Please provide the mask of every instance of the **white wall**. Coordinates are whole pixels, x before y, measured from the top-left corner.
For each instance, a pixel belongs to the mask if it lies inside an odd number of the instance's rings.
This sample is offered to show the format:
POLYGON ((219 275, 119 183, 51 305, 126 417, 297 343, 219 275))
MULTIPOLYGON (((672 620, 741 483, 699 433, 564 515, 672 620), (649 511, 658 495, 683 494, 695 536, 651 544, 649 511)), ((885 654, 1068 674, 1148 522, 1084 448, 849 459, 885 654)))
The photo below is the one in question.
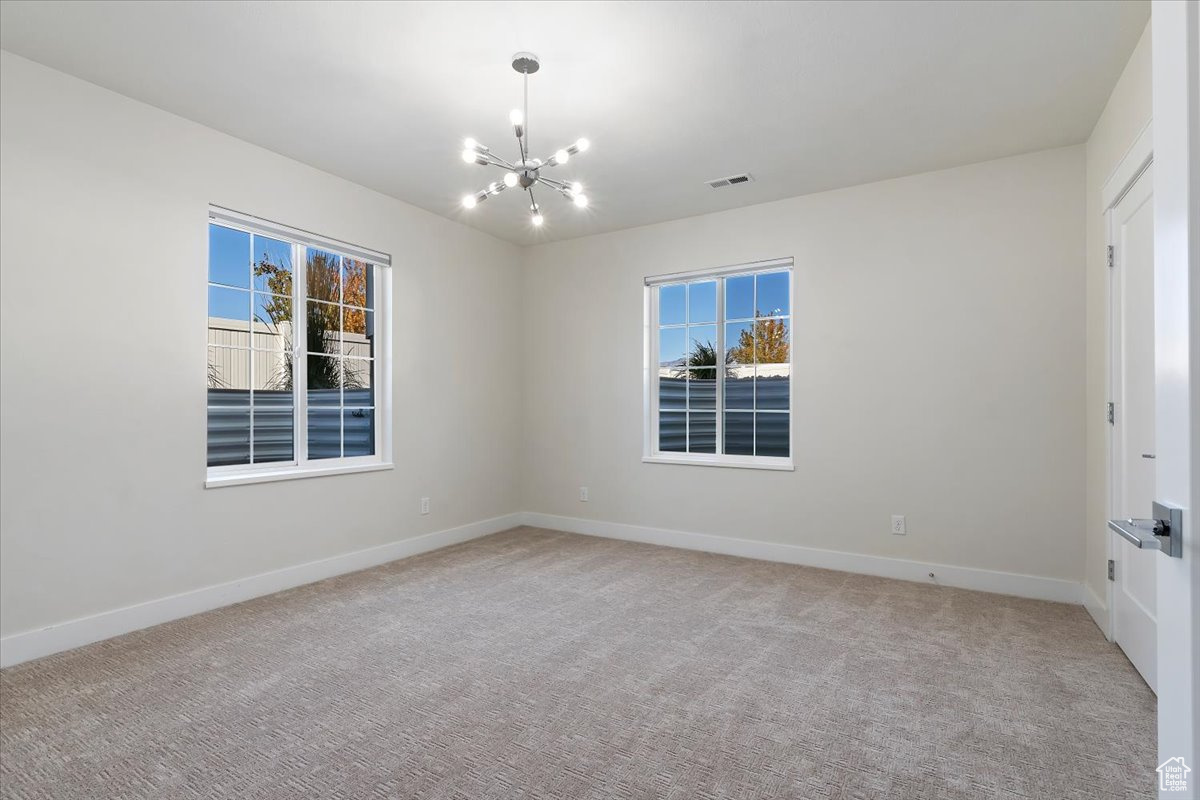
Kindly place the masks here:
POLYGON ((1079 581, 1082 576, 1084 485, 1084 148, 1075 146, 532 248, 525 271, 522 357, 531 366, 525 406, 524 508, 531 511, 1079 581), (787 256, 795 257, 795 473, 642 463, 643 276, 787 256), (907 514, 908 536, 889 535, 890 514, 907 514), (577 502, 580 485, 590 487, 590 503, 577 502))
POLYGON ((5 636, 234 579, 518 511, 520 489, 509 455, 518 448, 519 384, 511 359, 518 350, 519 248, 193 123, 5 53, 0 62, 0 358, 4 369, 0 390, 0 634, 5 636), (209 202, 390 253, 394 262, 395 471, 205 490, 206 219, 209 202), (433 497, 433 514, 417 516, 420 496, 433 497), (131 335, 131 323, 155 331, 153 336, 131 335))
POLYGON ((1085 412, 1087 428, 1087 473, 1085 589, 1089 594, 1088 605, 1104 628, 1107 605, 1107 520, 1109 516, 1108 453, 1109 431, 1105 410, 1109 398, 1108 323, 1109 279, 1107 264, 1107 236, 1101 189, 1139 134, 1152 119, 1151 81, 1151 33, 1148 25, 1130 58, 1086 144, 1087 278, 1086 282, 1087 370, 1087 396, 1085 412))

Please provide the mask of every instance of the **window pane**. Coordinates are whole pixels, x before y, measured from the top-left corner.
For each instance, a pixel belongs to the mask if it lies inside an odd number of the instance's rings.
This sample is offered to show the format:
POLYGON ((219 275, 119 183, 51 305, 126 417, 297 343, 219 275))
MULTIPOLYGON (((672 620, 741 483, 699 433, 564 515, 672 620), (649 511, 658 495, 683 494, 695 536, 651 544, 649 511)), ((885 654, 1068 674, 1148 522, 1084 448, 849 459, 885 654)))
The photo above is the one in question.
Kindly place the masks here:
POLYGON ((715 325, 688 326, 688 351, 687 360, 688 366, 700 367, 717 366, 717 337, 715 325))
POLYGON ((292 247, 290 243, 256 235, 253 238, 253 258, 254 288, 257 290, 290 297, 293 293, 292 286, 292 247))
POLYGON ((209 224, 209 281, 235 287, 249 289, 251 268, 251 236, 247 233, 213 224, 209 224))
POLYGON ((306 323, 306 347, 309 352, 333 355, 339 353, 340 347, 341 306, 329 303, 309 300, 307 304, 306 323))
POLYGON ((365 262, 344 257, 342 266, 343 272, 343 302, 347 305, 363 308, 373 308, 371 301, 371 275, 373 271, 371 265, 365 262))
POLYGON ((757 413, 756 444, 756 455, 761 456, 768 456, 785 457, 789 455, 789 415, 784 413, 757 413))
POLYGON ((696 453, 716 453, 716 414, 712 412, 696 413, 689 414, 689 451, 696 453))
POLYGON ((702 282, 689 284, 688 290, 689 298, 689 323, 716 323, 716 281, 706 281, 702 282))
POLYGON ((785 364, 758 365, 755 388, 756 406, 759 410, 788 410, 790 397, 790 366, 785 364))
POLYGON ((752 365, 754 361, 754 323, 749 322, 727 323, 725 340, 726 354, 726 363, 735 364, 752 365))
POLYGON ((341 456, 341 429, 342 413, 340 409, 310 409, 308 413, 308 459, 316 459, 337 458, 341 456))
POLYGON ((725 379, 725 407, 729 409, 754 409, 754 366, 738 366, 727 368, 725 379))
POLYGON ((341 298, 340 287, 340 274, 341 260, 339 256, 324 251, 308 248, 306 276, 307 284, 306 290, 309 298, 323 300, 331 302, 340 302, 341 298))
POLYGON ((686 452, 686 414, 681 412, 660 412, 659 419, 659 450, 666 452, 686 452))
POLYGON ((754 449, 754 435, 753 430, 754 414, 747 412, 727 412, 724 418, 724 453, 731 455, 753 455, 754 449))
POLYGON ((208 404, 213 406, 215 397, 220 399, 219 405, 249 405, 250 373, 250 350, 244 349, 217 347, 209 347, 207 376, 209 393, 208 404))
POLYGON ((727 320, 744 319, 752 319, 754 315, 754 275, 726 278, 725 316, 727 320))
POLYGON ((686 404, 686 390, 687 382, 685 377, 677 376, 675 369, 660 370, 659 383, 659 408, 664 409, 683 409, 686 404))
POLYGON ((343 395, 343 406, 374 406, 373 387, 373 360, 346 358, 340 360, 342 367, 342 373, 344 390, 343 395))
POLYGON ((266 390, 260 391, 256 389, 253 395, 253 427, 254 449, 253 458, 255 463, 260 463, 293 460, 294 426, 294 405, 291 391, 275 390, 266 390))
POLYGON ((757 316, 777 316, 790 314, 789 290, 789 273, 785 271, 757 275, 757 295, 756 306, 757 316))
MULTIPOLYGON (((254 295, 254 322, 258 331, 264 331, 267 336, 281 336, 292 337, 292 297, 286 297, 279 295, 264 294, 259 290, 254 295)), ((253 347, 263 347, 257 341, 253 347)))
POLYGON ((249 375, 250 351, 210 347, 208 351, 207 428, 207 466, 218 466, 250 463, 250 380, 249 375))
POLYGON ((684 284, 663 285, 659 289, 659 325, 682 324, 686 322, 686 309, 685 305, 686 289, 684 284))
POLYGON ((250 347, 249 330, 250 308, 251 295, 249 291, 208 286, 208 341, 212 344, 240 347, 250 347))
POLYGON ((690 409, 714 409, 716 397, 716 370, 712 368, 694 368, 689 370, 688 401, 690 409))
POLYGON ((755 322, 755 352, 757 364, 780 364, 787 363, 790 359, 790 334, 788 321, 783 319, 766 319, 755 322))
POLYGON ((344 410, 343 421, 344 457, 371 455, 374 455, 374 413, 372 409, 356 408, 349 408, 344 410))
POLYGON ((250 453, 250 407, 238 408, 222 406, 209 406, 207 414, 207 466, 223 466, 249 463, 250 453))
POLYGON ((373 312, 351 307, 342 307, 342 352, 346 355, 368 358, 373 356, 373 337, 368 334, 373 324, 373 312))
POLYGON ((685 361, 687 343, 686 328, 665 328, 660 330, 659 339, 659 361, 660 367, 670 367, 681 366, 685 361))
POLYGON ((309 354, 307 358, 307 392, 309 405, 318 406, 341 406, 341 374, 342 366, 339 358, 309 354))

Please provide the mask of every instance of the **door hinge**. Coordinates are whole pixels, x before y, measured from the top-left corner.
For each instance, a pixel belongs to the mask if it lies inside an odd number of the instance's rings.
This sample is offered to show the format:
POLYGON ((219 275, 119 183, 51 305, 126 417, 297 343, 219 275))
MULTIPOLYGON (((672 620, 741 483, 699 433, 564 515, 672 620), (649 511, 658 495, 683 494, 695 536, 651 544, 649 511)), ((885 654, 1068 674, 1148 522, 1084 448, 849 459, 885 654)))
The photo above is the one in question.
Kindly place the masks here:
POLYGON ((1114 267, 1114 245, 1107 245, 1107 265, 1110 269, 1114 267))
POLYGON ((1107 563, 1107 576, 1109 581, 1115 581, 1115 561, 1111 559, 1107 563))
POLYGON ((1107 422, 1111 425, 1115 425, 1115 404, 1112 402, 1107 402, 1107 422))

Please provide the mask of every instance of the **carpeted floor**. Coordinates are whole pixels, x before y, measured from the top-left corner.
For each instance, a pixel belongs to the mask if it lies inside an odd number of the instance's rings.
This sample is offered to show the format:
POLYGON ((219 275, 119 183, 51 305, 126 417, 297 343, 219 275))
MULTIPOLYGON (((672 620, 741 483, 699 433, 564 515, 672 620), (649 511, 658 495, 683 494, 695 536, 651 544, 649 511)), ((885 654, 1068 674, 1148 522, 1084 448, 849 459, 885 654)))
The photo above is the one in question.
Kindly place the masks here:
POLYGON ((1149 798, 1154 788, 1155 699, 1117 648, 1109 644, 1079 607, 524 528, 168 624, 0 672, 0 786, 4 798, 679 798, 919 799, 956 798, 1149 798))

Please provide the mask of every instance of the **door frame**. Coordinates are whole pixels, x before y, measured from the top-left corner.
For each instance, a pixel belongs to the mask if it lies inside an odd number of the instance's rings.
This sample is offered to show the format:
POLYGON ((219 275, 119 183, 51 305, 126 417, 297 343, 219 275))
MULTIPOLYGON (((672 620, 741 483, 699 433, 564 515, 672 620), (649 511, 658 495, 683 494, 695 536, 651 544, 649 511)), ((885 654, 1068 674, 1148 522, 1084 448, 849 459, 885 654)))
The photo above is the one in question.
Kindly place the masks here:
MULTIPOLYGON (((1158 163, 1154 191, 1155 233, 1156 448, 1156 491, 1160 500, 1183 508, 1183 557, 1159 560, 1157 607, 1159 628, 1172 634, 1158 637, 1158 761, 1182 756, 1193 771, 1189 779, 1192 797, 1200 796, 1200 632, 1200 530, 1196 516, 1200 511, 1200 3, 1153 0, 1151 11, 1153 109, 1155 120, 1154 150, 1158 163)), ((1180 797, 1175 793, 1161 791, 1160 797, 1180 797)))
MULTIPOLYGON (((1112 251, 1116 244, 1116 232, 1114 228, 1114 209, 1153 162, 1153 123, 1148 121, 1101 189, 1101 205, 1105 219, 1106 246, 1112 251)), ((1120 283, 1110 261, 1108 271, 1107 346, 1107 361, 1108 375, 1107 390, 1108 402, 1115 405, 1124 376, 1119 348, 1122 329, 1120 283)), ((1122 477, 1121 452, 1115 438, 1116 426, 1110 423, 1107 432, 1107 517, 1111 519, 1118 517, 1117 486, 1122 477)), ((1113 580, 1106 582, 1105 598, 1107 623, 1104 633, 1109 642, 1114 641, 1116 632, 1115 589, 1113 580)), ((1105 548, 1106 560, 1115 560, 1113 533, 1106 530, 1105 548)))

